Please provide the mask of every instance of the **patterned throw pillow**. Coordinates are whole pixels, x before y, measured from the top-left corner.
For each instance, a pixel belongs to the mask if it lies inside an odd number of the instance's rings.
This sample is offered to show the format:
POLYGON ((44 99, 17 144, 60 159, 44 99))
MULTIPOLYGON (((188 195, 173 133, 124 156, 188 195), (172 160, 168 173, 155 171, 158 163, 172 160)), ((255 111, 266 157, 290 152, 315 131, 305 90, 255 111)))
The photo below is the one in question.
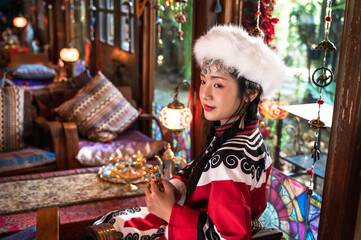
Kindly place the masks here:
POLYGON ((75 122, 81 134, 94 141, 105 142, 111 141, 120 133, 126 129, 129 125, 135 121, 139 114, 139 112, 126 100, 118 89, 100 72, 90 81, 90 82, 81 89, 78 92, 71 100, 65 102, 54 110, 64 119, 75 122))
POLYGON ((83 87, 89 82, 90 82, 92 78, 90 74, 88 69, 87 69, 83 71, 83 72, 76 76, 69 78, 68 81, 63 82, 58 85, 57 87, 59 88, 63 88, 68 89, 68 88, 75 89, 79 89, 83 87))
POLYGON ((21 86, 11 86, 0 89, 0 152, 15 150, 19 149, 24 147, 23 136, 24 109, 24 88, 21 86))

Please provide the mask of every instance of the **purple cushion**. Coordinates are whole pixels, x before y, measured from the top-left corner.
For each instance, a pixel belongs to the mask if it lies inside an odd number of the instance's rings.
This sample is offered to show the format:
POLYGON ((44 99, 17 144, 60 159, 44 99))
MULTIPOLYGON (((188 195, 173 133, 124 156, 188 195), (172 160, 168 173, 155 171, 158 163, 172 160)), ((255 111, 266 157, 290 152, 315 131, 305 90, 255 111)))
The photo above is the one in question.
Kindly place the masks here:
POLYGON ((43 65, 37 64, 23 64, 15 67, 14 67, 12 75, 13 75, 16 80, 28 80, 37 81, 35 80, 42 81, 51 81, 55 78, 55 74, 54 70, 47 67, 43 65))
POLYGON ((136 130, 131 129, 125 131, 118 135, 116 139, 111 142, 107 143, 94 142, 86 139, 79 139, 79 146, 80 150, 76 157, 82 165, 87 166, 99 166, 104 165, 109 163, 109 157, 119 157, 125 160, 130 159, 133 154, 141 154, 145 157, 150 157, 157 153, 166 146, 166 141, 157 141, 147 136, 136 130))

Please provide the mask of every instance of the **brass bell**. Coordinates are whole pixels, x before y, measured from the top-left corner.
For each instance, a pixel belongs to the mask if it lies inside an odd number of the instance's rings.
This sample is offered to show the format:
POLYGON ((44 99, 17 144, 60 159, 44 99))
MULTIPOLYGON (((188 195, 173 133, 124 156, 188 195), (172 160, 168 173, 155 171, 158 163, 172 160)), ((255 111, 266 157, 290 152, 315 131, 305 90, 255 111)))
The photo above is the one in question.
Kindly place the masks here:
POLYGON ((326 39, 317 45, 315 49, 319 50, 323 50, 336 51, 337 49, 335 45, 330 41, 326 38, 326 39))
POLYGON ((317 119, 310 120, 307 124, 311 127, 316 128, 325 128, 325 126, 324 122, 321 121, 319 116, 317 119))
POLYGON ((262 30, 257 26, 251 31, 251 35, 256 37, 260 37, 264 38, 264 34, 262 30))

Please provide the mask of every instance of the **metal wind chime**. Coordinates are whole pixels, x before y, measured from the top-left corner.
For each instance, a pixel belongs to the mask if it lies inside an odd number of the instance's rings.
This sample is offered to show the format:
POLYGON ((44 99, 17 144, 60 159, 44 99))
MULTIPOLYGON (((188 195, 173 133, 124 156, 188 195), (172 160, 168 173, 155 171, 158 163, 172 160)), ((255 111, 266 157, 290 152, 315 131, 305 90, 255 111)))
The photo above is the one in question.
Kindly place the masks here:
POLYGON ((264 38, 264 34, 260 27, 259 26, 259 22, 261 14, 262 14, 260 10, 260 4, 261 4, 260 0, 258 0, 257 5, 257 12, 255 13, 256 19, 256 27, 252 30, 250 34, 253 36, 260 37, 264 38))
POLYGON ((332 1, 330 0, 327 3, 325 22, 325 38, 322 42, 317 45, 316 49, 324 52, 323 58, 322 67, 317 68, 314 72, 312 76, 312 82, 320 88, 320 93, 319 98, 316 102, 318 105, 318 114, 317 119, 310 120, 308 123, 309 126, 316 129, 316 140, 313 147, 311 151, 313 162, 312 167, 306 170, 307 174, 310 175, 310 180, 309 187, 307 193, 308 195, 312 195, 314 187, 313 179, 314 175, 314 166, 316 162, 320 159, 320 132, 322 128, 325 128, 325 124, 320 118, 320 113, 321 107, 324 103, 324 100, 322 98, 322 92, 323 88, 329 85, 332 81, 334 77, 333 73, 329 68, 325 67, 326 59, 326 51, 336 51, 335 45, 328 39, 330 26, 332 21, 331 16, 331 9, 332 1))

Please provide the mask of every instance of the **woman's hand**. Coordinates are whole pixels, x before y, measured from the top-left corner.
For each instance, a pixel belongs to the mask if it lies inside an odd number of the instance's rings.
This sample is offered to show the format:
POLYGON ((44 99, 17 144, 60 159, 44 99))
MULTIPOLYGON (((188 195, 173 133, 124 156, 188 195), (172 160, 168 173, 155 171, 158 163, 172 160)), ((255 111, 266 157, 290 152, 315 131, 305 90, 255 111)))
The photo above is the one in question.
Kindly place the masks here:
POLYGON ((172 209, 173 206, 176 201, 175 200, 174 193, 173 189, 171 185, 168 181, 161 180, 164 187, 164 192, 161 192, 158 188, 157 184, 153 181, 150 182, 145 188, 145 194, 146 194, 145 198, 148 210, 151 213, 167 222, 169 222, 172 209))

